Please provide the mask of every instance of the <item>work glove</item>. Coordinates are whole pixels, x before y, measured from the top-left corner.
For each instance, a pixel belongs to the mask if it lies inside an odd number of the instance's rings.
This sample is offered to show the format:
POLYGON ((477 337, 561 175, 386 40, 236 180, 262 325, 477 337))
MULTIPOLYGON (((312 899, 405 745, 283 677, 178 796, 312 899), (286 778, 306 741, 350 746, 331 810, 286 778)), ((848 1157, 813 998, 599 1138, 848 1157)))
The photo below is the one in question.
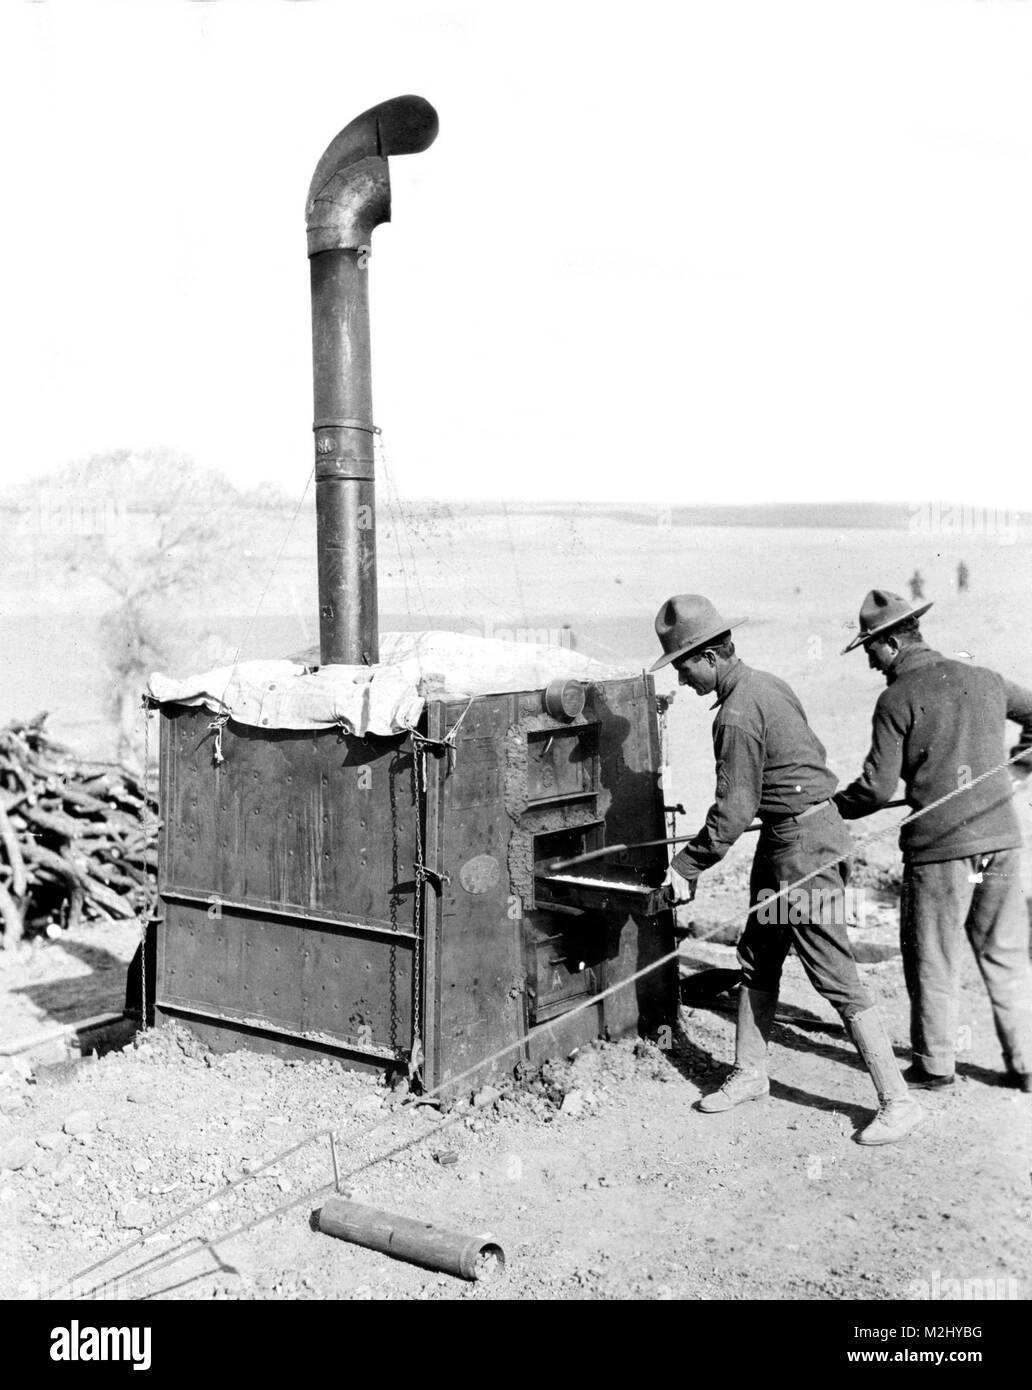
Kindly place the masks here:
POLYGON ((696 895, 697 879, 684 876, 671 865, 668 870, 663 882, 667 902, 672 906, 690 903, 696 895))

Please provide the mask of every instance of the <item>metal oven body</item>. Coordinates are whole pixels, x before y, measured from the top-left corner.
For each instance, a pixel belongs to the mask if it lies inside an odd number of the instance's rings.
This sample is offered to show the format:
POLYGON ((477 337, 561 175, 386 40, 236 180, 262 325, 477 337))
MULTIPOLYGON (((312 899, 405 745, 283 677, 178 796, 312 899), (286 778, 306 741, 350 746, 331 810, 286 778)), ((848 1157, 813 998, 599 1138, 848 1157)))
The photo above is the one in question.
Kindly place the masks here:
POLYGON ((412 1072, 428 1087, 478 1083, 568 1052, 595 1037, 654 1031, 676 1013, 676 972, 672 961, 624 987, 621 983, 673 949, 673 921, 656 892, 666 866, 663 851, 639 852, 632 863, 606 862, 605 873, 549 875, 548 860, 605 844, 663 836, 657 718, 649 677, 586 684, 584 710, 572 720, 547 714, 541 690, 428 702, 420 736, 362 740, 335 731, 265 731, 228 722, 221 731, 221 763, 214 760, 209 712, 180 706, 162 709, 160 919, 155 937, 154 1016, 184 1021, 218 1049, 251 1045, 296 1055, 328 1053, 358 1065, 412 1072))

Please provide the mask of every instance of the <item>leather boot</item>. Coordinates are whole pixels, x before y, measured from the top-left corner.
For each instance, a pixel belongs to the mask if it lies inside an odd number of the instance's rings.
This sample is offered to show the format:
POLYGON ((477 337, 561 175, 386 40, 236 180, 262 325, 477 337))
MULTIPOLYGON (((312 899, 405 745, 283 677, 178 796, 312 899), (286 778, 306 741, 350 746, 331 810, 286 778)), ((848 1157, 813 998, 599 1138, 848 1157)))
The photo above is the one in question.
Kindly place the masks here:
POLYGON ((873 1081, 880 1104, 876 1117, 857 1135, 857 1142, 863 1145, 881 1145, 899 1141, 927 1119, 927 1112, 910 1094, 898 1066, 880 1012, 873 1006, 849 1020, 849 1028, 858 1051, 873 1081))
POLYGON ((728 1110, 746 1101, 758 1099, 770 1094, 767 1073, 767 1049, 777 1002, 777 994, 752 989, 742 984, 739 994, 736 1036, 736 1058, 733 1070, 720 1088, 701 1099, 697 1108, 704 1113, 714 1113, 728 1110))

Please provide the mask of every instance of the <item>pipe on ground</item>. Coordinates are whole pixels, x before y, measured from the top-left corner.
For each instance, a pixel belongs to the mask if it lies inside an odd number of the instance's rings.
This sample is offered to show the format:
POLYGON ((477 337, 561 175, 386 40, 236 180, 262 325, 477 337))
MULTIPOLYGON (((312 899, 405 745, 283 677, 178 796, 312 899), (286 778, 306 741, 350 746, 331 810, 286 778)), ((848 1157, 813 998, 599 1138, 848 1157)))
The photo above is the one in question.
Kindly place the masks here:
POLYGON ((390 1213, 336 1196, 327 1199, 319 1213, 318 1228, 322 1232, 361 1246, 435 1270, 452 1274, 470 1280, 478 1280, 500 1273, 506 1263, 502 1246, 489 1235, 470 1236, 440 1229, 428 1223, 390 1213))

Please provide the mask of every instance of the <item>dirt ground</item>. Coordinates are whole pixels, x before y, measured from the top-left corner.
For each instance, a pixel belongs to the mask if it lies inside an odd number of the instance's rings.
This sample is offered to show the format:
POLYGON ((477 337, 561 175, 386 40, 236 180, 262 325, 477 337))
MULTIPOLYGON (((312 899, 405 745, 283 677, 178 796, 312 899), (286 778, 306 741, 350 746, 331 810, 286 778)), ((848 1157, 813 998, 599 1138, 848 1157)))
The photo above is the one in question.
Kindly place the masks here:
MULTIPOLYGON (((772 1054, 772 1097, 721 1116, 701 1115, 694 1102, 724 1074, 733 1050, 732 996, 681 1010, 670 1050, 631 1039, 594 1045, 525 1083, 444 1113, 331 1063, 289 1063, 248 1051, 213 1057, 185 1031, 160 1029, 98 1059, 0 1073, 0 1298, 35 1298, 91 1289, 108 1278, 107 1296, 206 1299, 898 1299, 936 1292, 948 1279, 973 1280, 1002 1297, 1026 1299, 1032 1265, 1032 1098, 997 1085, 999 1058, 984 992, 972 962, 964 971, 961 1017, 965 1041, 955 1090, 926 1098, 930 1122, 901 1146, 865 1150, 851 1139, 872 1108, 873 1091, 835 1017, 789 959, 772 1054), (507 1253, 504 1273, 475 1284, 424 1270, 319 1234, 311 1218, 334 1183, 329 1143, 318 1138, 227 1192, 224 1186, 330 1126, 337 1130, 341 1187, 363 1202, 459 1231, 494 1235, 507 1253), (209 1204, 134 1246, 154 1226, 209 1198, 209 1204), (89 1275, 82 1271, 120 1248, 119 1257, 89 1275)), ((890 893, 867 915, 865 980, 886 1011, 898 1054, 906 1058, 907 1015, 890 893)), ((19 967, 41 991, 75 943, 50 942, 5 965, 5 984, 16 994, 19 967)), ((734 869, 712 882, 708 910, 699 903, 698 932, 728 917, 740 889, 734 869)), ((684 971, 735 964, 731 945, 688 940, 684 971)))
MULTIPOLYGON (((472 1285, 392 1261, 312 1231, 309 1221, 333 1175, 326 1139, 307 1146, 103 1267, 118 1293, 175 1298, 901 1298, 960 1279, 1026 1300, 1032 1288, 1032 1098, 995 1085, 1000 1061, 984 991, 970 961, 963 976, 959 1081, 951 1093, 926 1098, 931 1122, 903 1145, 870 1151, 851 1141, 874 1096, 837 1021, 789 961, 772 1056, 772 1098, 717 1117, 693 1109, 700 1094, 721 1079, 734 1051, 730 998, 682 1010, 669 1051, 627 1040, 586 1050, 526 1088, 447 1117, 334 1066, 286 1064, 252 1052, 214 1058, 168 1034, 152 1034, 122 1052, 25 1077, 0 1048, 0 1296, 44 1296, 90 1265, 321 1128, 339 1130, 342 1183, 360 1200, 461 1231, 495 1233, 508 1254, 502 1277, 472 1285)), ((918 564, 937 603, 926 623, 927 640, 1032 685, 1032 649, 1020 640, 1032 568, 1032 543, 853 529, 691 528, 572 512, 568 517, 463 515, 413 540, 425 608, 486 632, 571 621, 582 649, 602 658, 654 655, 653 614, 666 594, 700 589, 751 621, 739 633, 741 656, 795 686, 841 780, 859 772, 880 683, 857 656, 840 658, 862 595, 873 583, 900 590, 918 564), (971 564, 972 591, 961 596, 951 582, 959 557, 971 564)), ((69 609, 36 611, 29 582, 0 616, 9 659, 0 675, 0 707, 6 715, 52 707, 56 728, 84 751, 102 703, 103 677, 80 590, 46 598, 69 609)), ((28 943, 0 956, 0 1044, 88 1015, 119 1009, 136 930, 107 928, 28 943)), ((863 851, 858 880, 872 895, 865 925, 851 933, 869 989, 884 1006, 901 1061, 907 1061, 907 1009, 897 948, 895 812, 858 824, 857 840, 884 828, 883 839, 863 851)), ((669 717, 667 801, 686 805, 679 829, 695 830, 714 789, 709 704, 680 691, 669 717)), ((280 620, 247 655, 282 655, 314 640, 300 614, 315 612, 312 519, 304 514, 265 603, 280 620)), ((743 868, 752 846, 743 843, 702 884, 695 909, 700 932, 727 923, 710 941, 685 944, 685 971, 734 966, 733 943, 745 904, 743 868)), ((255 594, 218 614, 230 653, 250 629, 255 594)), ((279 519, 256 549, 250 581, 258 593, 283 537, 279 519)), ((407 594, 384 543, 380 601, 401 613, 407 594)), ((1032 845, 1032 805, 1027 791, 1017 806, 1032 845)))

